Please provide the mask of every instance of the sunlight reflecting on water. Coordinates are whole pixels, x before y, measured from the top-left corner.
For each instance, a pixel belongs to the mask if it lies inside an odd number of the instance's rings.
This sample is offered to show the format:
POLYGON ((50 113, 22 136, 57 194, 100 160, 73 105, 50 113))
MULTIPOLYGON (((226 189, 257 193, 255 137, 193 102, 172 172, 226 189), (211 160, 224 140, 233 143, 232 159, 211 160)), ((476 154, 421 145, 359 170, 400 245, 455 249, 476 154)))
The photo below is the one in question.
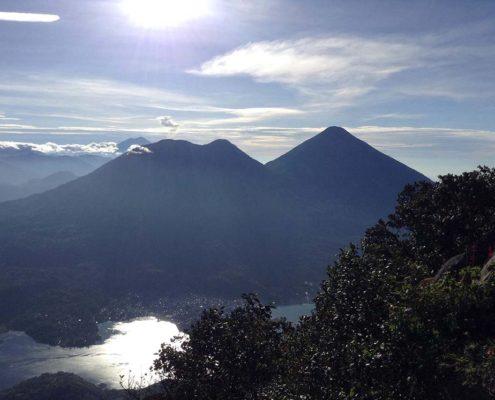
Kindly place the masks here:
MULTIPOLYGON (((0 390, 12 386, 20 381, 46 373, 55 373, 61 371, 74 373, 94 383, 104 383, 113 388, 119 388, 120 380, 119 375, 131 376, 139 380, 150 368, 162 343, 171 343, 172 339, 181 333, 175 324, 165 321, 161 321, 153 317, 149 317, 126 322, 109 322, 99 325, 100 333, 106 339, 103 343, 85 348, 76 348, 66 349, 59 347, 39 344, 22 332, 10 332, 0 335, 0 390)), ((274 318, 283 316, 296 323, 301 315, 309 314, 313 308, 314 304, 298 304, 300 305, 283 306, 274 310, 274 318)), ((152 377, 146 381, 151 382, 152 377)))
POLYGON ((112 329, 116 331, 116 334, 112 336, 101 346, 108 357, 108 361, 117 367, 121 366, 121 373, 125 373, 131 371, 133 375, 138 376, 148 372, 162 343, 169 342, 174 337, 180 334, 177 326, 172 323, 164 321, 160 321, 155 318, 148 318, 131 322, 121 322, 114 325, 112 329))
POLYGON ((130 374, 139 379, 143 374, 148 372, 162 343, 170 343, 180 332, 175 324, 150 317, 127 322, 106 323, 99 326, 103 337, 108 337, 104 343, 84 348, 74 348, 66 349, 56 346, 45 345, 37 343, 25 334, 21 332, 10 332, 0 335, 0 389, 9 387, 23 380, 46 373, 55 373, 61 371, 74 373, 95 383, 104 383, 113 388, 119 388, 120 376, 130 374))

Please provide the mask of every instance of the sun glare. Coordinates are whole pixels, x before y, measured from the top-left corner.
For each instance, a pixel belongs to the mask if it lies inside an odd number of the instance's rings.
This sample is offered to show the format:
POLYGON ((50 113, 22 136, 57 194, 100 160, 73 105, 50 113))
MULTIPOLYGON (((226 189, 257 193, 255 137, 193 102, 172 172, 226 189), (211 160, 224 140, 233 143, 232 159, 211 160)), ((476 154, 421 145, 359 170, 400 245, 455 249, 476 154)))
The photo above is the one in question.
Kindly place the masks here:
POLYGON ((136 25, 146 28, 155 29, 178 26, 186 22, 206 16, 210 12, 209 0, 124 0, 122 4, 124 11, 136 25))

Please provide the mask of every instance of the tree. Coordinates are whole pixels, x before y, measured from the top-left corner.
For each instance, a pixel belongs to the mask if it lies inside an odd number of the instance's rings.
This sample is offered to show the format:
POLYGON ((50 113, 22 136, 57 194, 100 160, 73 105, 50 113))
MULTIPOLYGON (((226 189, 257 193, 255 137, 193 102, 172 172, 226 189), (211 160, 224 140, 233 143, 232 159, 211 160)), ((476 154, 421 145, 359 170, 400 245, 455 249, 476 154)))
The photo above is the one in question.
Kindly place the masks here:
POLYGON ((440 176, 438 182, 421 182, 406 186, 404 190, 399 196, 395 212, 391 215, 388 223, 389 227, 405 236, 414 250, 416 259, 421 261, 433 268, 440 266, 444 261, 457 254, 464 252, 475 245, 485 256, 489 245, 495 244, 495 169, 480 166, 477 170, 459 175, 450 175, 440 176))
MULTIPOLYGON (((313 399, 381 399, 385 391, 384 382, 391 383, 396 369, 390 368, 388 344, 390 340, 387 326, 392 308, 398 306, 401 301, 401 288, 417 268, 414 264, 405 265, 374 254, 360 253, 356 247, 352 246, 347 250, 343 251, 334 266, 328 269, 328 275, 315 299, 315 310, 312 315, 302 321, 291 341, 293 357, 293 362, 297 365, 290 371, 295 375, 288 380, 294 397, 302 396, 313 399)), ((390 396, 396 393, 390 388, 390 396)))
POLYGON ((395 381, 401 389, 402 398, 415 399, 448 399, 457 398, 477 400, 493 398, 487 379, 487 369, 481 366, 493 365, 495 359, 489 350, 495 333, 495 292, 493 284, 481 285, 477 280, 479 276, 479 268, 465 268, 460 272, 460 276, 470 276, 470 279, 457 280, 448 275, 434 284, 424 287, 408 287, 403 289, 401 304, 393 309, 387 322, 390 343, 391 357, 390 364, 400 372, 395 381))
MULTIPOLYGON (((439 269, 444 261, 454 255, 468 251, 475 243, 482 247, 493 242, 495 230, 495 170, 481 166, 477 171, 456 176, 450 175, 440 177, 438 182, 425 182, 407 186, 399 196, 397 208, 387 221, 381 221, 366 232, 359 249, 353 246, 342 252, 335 265, 328 269, 328 276, 316 298, 314 314, 302 321, 291 340, 292 367, 287 370, 293 375, 286 379, 293 398, 330 399, 489 399, 495 388, 495 348, 491 343, 495 335, 495 294, 492 284, 482 285, 478 282, 479 268, 468 268, 448 274, 432 285, 423 286, 419 283, 439 269)), ((473 261, 478 264, 484 258, 482 254, 473 261)))
POLYGON ((244 305, 227 314, 223 308, 215 308, 204 311, 199 321, 194 323, 178 349, 169 345, 163 345, 153 369, 169 379, 173 380, 173 384, 166 398, 181 399, 261 399, 266 397, 271 385, 275 378, 283 373, 283 340, 291 326, 283 320, 271 320, 272 306, 262 305, 258 298, 253 294, 244 296, 244 305))

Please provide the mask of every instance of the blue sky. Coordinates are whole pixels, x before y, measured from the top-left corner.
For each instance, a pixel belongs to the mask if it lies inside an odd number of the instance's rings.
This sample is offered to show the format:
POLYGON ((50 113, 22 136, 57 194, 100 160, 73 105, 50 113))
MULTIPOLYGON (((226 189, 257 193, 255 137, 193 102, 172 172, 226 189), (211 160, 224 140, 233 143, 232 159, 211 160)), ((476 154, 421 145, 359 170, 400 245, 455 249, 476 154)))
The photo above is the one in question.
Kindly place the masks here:
MULTIPOLYGON (((480 164, 495 165, 495 1, 469 1, 386 1, 211 0, 164 0, 159 13, 148 13, 144 22, 134 0, 49 0, 43 1, 1 0, 0 8, 0 141, 53 142, 62 144, 116 141, 141 134, 152 140, 175 138, 204 143, 220 137, 228 139, 257 159, 267 162, 330 125, 339 125, 383 151, 430 176, 471 169, 480 164), (51 14, 55 22, 30 22, 8 21, 12 13, 51 14), (178 4, 190 5, 177 13, 178 4)), ((152 3, 158 0, 142 0, 139 4, 152 3)))

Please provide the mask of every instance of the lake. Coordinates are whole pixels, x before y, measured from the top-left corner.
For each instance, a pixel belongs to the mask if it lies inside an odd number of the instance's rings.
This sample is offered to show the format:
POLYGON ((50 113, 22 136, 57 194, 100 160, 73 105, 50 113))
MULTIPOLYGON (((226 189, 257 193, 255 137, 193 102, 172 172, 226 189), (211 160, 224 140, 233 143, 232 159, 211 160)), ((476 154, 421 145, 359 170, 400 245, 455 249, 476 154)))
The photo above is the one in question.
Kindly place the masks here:
POLYGON ((52 373, 61 371, 74 373, 94 383, 103 383, 112 388, 118 388, 121 374, 139 377, 148 371, 161 344, 165 342, 170 343, 171 339, 180 333, 175 324, 150 317, 127 322, 111 323, 100 324, 100 334, 106 339, 103 343, 85 348, 64 348, 37 343, 23 332, 10 332, 0 335, 0 389, 7 388, 21 381, 47 372, 52 373))
MULTIPOLYGON (((0 390, 10 387, 23 380, 46 373, 53 373, 61 371, 74 373, 96 384, 105 384, 110 388, 119 388, 120 380, 120 375, 133 376, 138 378, 147 373, 162 343, 170 343, 173 338, 181 333, 175 324, 151 317, 125 322, 99 324, 100 335, 105 339, 103 343, 85 348, 64 348, 37 343, 23 332, 8 332, 0 335, 0 390)), ((274 310, 274 317, 283 316, 296 323, 299 316, 310 313, 313 304, 298 304, 300 305, 282 306, 274 310)))
POLYGON ((276 307, 278 308, 274 309, 272 314, 274 318, 285 317, 289 322, 297 323, 300 317, 304 315, 309 315, 314 307, 314 303, 304 303, 302 304, 291 305, 276 307))

